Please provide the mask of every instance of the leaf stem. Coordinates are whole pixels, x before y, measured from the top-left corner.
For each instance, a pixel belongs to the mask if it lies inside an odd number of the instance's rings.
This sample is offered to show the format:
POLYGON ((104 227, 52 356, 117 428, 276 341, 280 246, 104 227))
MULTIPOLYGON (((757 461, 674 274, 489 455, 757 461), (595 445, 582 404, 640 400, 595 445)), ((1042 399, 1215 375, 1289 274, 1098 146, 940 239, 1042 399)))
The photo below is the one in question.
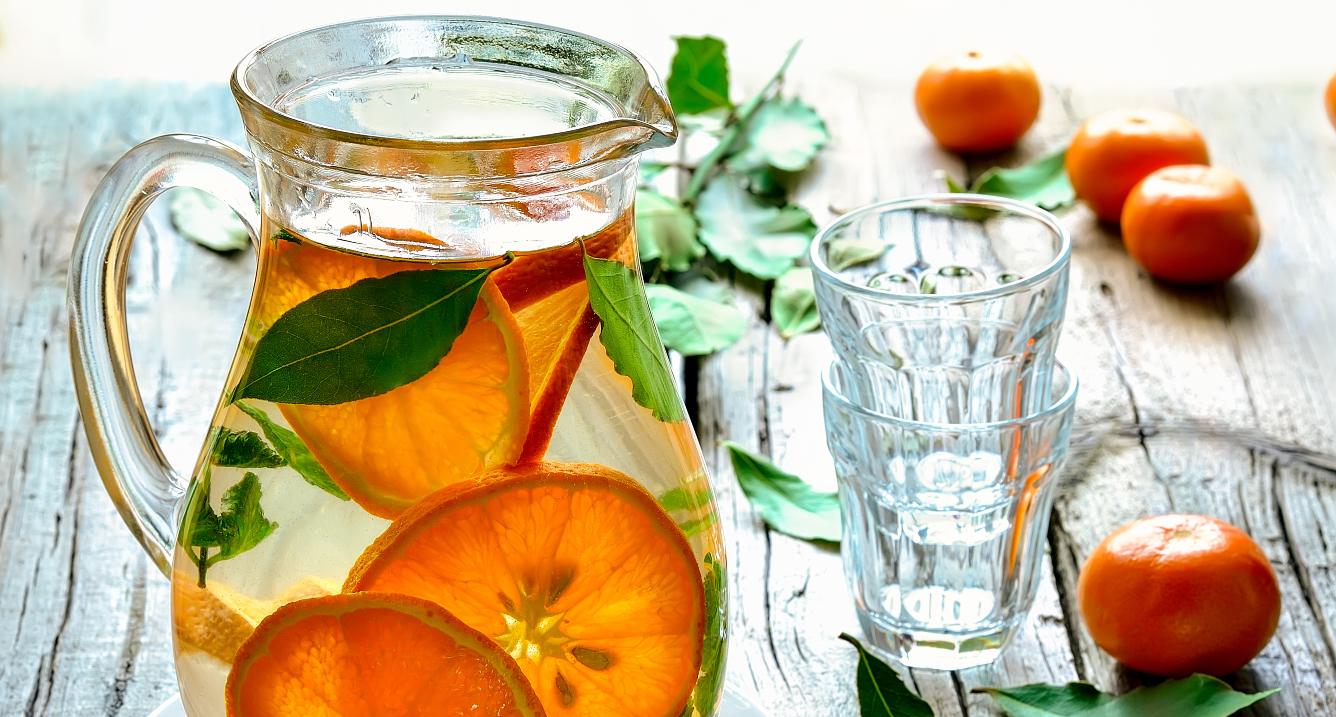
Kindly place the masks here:
POLYGON ((692 173, 682 198, 684 203, 693 205, 696 198, 713 175, 721 162, 733 153, 757 111, 782 84, 784 76, 801 45, 801 40, 791 47, 778 70, 754 97, 739 108, 716 146, 702 158, 692 173))

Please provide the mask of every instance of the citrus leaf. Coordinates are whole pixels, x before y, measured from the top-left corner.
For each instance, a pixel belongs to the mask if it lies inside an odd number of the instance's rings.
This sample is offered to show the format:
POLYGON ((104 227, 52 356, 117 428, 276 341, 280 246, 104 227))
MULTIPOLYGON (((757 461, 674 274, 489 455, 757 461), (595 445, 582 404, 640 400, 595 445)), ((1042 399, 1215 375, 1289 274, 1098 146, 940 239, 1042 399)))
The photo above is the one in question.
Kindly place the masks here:
POLYGON ((765 459, 750 452, 735 443, 726 441, 725 445, 739 485, 765 522, 777 531, 802 539, 838 542, 841 538, 840 508, 837 494, 817 491, 799 477, 783 471, 765 459))
POLYGON ((286 465, 287 461, 267 445, 259 435, 251 431, 236 431, 220 426, 214 444, 212 463, 221 467, 258 468, 272 468, 286 465))
POLYGON ((694 261, 705 254, 705 249, 697 239, 697 224, 693 215, 676 200, 651 190, 642 189, 637 192, 635 208, 635 227, 642 262, 657 259, 665 269, 679 272, 688 270, 694 261))
POLYGON ((584 269, 589 288, 590 304, 601 322, 600 339, 617 372, 631 379, 633 399, 640 405, 650 410, 659 421, 674 422, 685 418, 684 408, 677 396, 673 376, 664 350, 655 331, 654 320, 638 275, 630 268, 614 260, 599 259, 585 254, 584 269))
POLYGON ((1201 673, 1185 678, 1167 681, 1151 687, 1142 687, 1117 697, 1102 693, 1087 683, 1070 683, 1063 685, 1035 684, 1012 688, 980 688, 975 691, 990 694, 1005 712, 1013 717, 1133 717, 1190 715, 1194 717, 1225 717, 1280 691, 1276 689, 1251 694, 1238 692, 1222 681, 1201 673))
POLYGON ((1015 168, 991 168, 979 176, 967 190, 949 176, 943 176, 947 189, 952 192, 968 191, 975 193, 1006 197, 1031 203, 1048 210, 1055 210, 1071 204, 1075 199, 1075 194, 1065 169, 1065 149, 1032 163, 1015 168))
POLYGON ((856 681, 860 708, 860 717, 934 717, 934 712, 930 705, 915 694, 907 687, 893 668, 867 651, 857 639, 845 632, 838 637, 854 646, 859 656, 856 681))
POLYGON ((886 252, 890 245, 881 239, 840 238, 831 240, 825 247, 825 257, 827 265, 836 272, 843 271, 849 268, 877 260, 886 252))
POLYGON ((645 186, 650 184, 672 165, 664 162, 648 161, 641 161, 639 168, 639 182, 640 186, 645 186))
POLYGON ((698 114, 715 108, 732 106, 729 97, 729 72, 725 43, 716 37, 704 36, 700 37, 676 37, 676 51, 673 57, 666 85, 669 100, 675 112, 683 114, 698 114))
POLYGON ((182 236, 211 250, 224 253, 245 249, 250 243, 250 236, 244 223, 227 205, 210 194, 197 189, 182 187, 173 190, 168 207, 172 225, 182 236))
POLYGON ((831 137, 824 122, 812 107, 796 98, 789 99, 773 99, 760 107, 752 118, 743 137, 743 147, 730 161, 730 165, 740 169, 751 169, 767 166, 789 172, 797 172, 806 169, 831 137))
POLYGON ((286 312, 272 324, 257 343, 248 368, 239 383, 233 399, 253 398, 288 404, 338 404, 378 395, 413 381, 431 371, 449 351, 457 336, 464 330, 490 268, 474 270, 408 270, 380 278, 363 279, 347 287, 319 292, 286 312))
POLYGON ((764 204, 746 191, 735 179, 726 175, 709 184, 699 197, 696 210, 701 240, 717 259, 730 262, 741 271, 763 279, 775 279, 791 268, 806 251, 817 228, 806 210, 793 205, 777 207, 764 204))
POLYGON ((689 356, 706 355, 732 345, 746 332, 747 318, 736 306, 693 295, 664 284, 649 284, 645 288, 650 307, 660 336, 667 347, 689 356))
POLYGON ((771 296, 770 308, 771 318, 782 337, 787 339, 797 335, 813 331, 820 327, 821 323, 817 308, 811 270, 805 267, 795 267, 787 272, 778 279, 771 296))
POLYGON ((296 433, 272 421, 263 410, 238 401, 235 405, 255 421, 280 456, 308 483, 344 501, 350 500, 349 496, 334 482, 296 433))

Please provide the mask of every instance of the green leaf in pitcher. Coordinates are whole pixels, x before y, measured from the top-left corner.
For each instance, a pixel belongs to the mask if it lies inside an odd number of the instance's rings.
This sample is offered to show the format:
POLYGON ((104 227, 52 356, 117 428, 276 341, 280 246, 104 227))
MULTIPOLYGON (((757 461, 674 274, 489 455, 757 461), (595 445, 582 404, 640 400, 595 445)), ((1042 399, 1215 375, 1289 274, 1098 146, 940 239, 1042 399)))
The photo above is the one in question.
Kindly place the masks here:
POLYGON ((702 675, 697 684, 695 694, 695 705, 698 713, 702 715, 712 714, 719 698, 721 683, 724 676, 726 619, 727 615, 724 609, 726 585, 722 566, 714 554, 706 554, 704 560, 705 617, 706 621, 702 654, 702 675))
POLYGON ((856 680, 861 717, 934 717, 934 711, 930 705, 909 689, 893 668, 867 651, 857 639, 843 632, 839 637, 854 646, 858 653, 857 675, 856 680))
POLYGON ((586 254, 584 258, 584 269, 589 288, 590 304, 601 323, 600 340, 617 372, 631 379, 633 399, 640 405, 648 409, 659 421, 674 422, 685 418, 668 361, 655 330, 654 320, 636 272, 620 262, 592 257, 586 254))
POLYGON ((213 464, 222 467, 255 468, 272 468, 287 465, 287 461, 270 447, 259 435, 251 431, 236 431, 221 426, 216 433, 212 457, 213 464))
POLYGON ((776 279, 793 266, 806 251, 816 231, 815 224, 807 211, 795 205, 775 206, 764 203, 751 194, 731 175, 724 175, 708 185, 697 200, 696 213, 701 226, 700 239, 717 259, 731 263, 743 272, 762 279, 776 279))
POLYGON ((731 107, 729 96, 729 72, 725 43, 718 38, 710 36, 697 37, 675 37, 677 47, 665 85, 671 103, 675 112, 682 114, 699 114, 713 109, 731 107))
POLYGON ((337 404, 379 395, 411 382, 431 371, 444 357, 466 325, 490 269, 405 271, 380 278, 363 279, 349 286, 317 293, 280 316, 258 340, 249 366, 238 385, 232 400, 253 398, 288 404, 337 404))
POLYGON ((262 493, 259 480, 255 473, 247 472, 241 481, 227 489, 222 496, 223 511, 215 512, 209 502, 210 480, 207 471, 192 495, 193 511, 184 530, 190 546, 198 550, 191 555, 198 568, 200 586, 205 585, 207 569, 220 561, 230 559, 253 548, 272 533, 279 525, 266 517, 260 502, 262 493))
POLYGON ((238 401, 235 406, 255 420, 278 454, 308 483, 344 501, 351 499, 332 479, 296 433, 276 423, 262 410, 238 401))
POLYGON ((1063 684, 1034 684, 1011 688, 986 687, 974 690, 991 695, 1005 713, 1013 717, 1135 717, 1145 715, 1190 715, 1194 717, 1226 717, 1280 691, 1276 689, 1250 694, 1235 691, 1227 684, 1213 677, 1197 674, 1185 678, 1167 681, 1151 687, 1142 687, 1120 696, 1107 695, 1088 683, 1078 682, 1063 684))
POLYGON ((747 316, 734 305, 693 295, 670 286, 661 284, 648 284, 645 290, 660 336, 667 347, 689 356, 710 354, 733 344, 747 331, 747 316))

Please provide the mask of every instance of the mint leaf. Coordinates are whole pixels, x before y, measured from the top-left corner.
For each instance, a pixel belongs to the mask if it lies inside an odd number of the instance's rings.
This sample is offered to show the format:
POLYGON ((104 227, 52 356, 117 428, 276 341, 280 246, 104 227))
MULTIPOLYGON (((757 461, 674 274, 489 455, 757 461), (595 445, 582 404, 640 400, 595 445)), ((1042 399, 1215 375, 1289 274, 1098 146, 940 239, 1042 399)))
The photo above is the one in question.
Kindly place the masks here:
POLYGON ((811 270, 805 267, 795 267, 787 272, 778 279, 771 295, 770 309, 771 319, 781 336, 786 339, 801 334, 813 331, 820 327, 821 322, 816 303, 811 270))
POLYGON ((787 172, 797 172, 806 169, 829 140, 830 134, 824 122, 812 107, 796 98, 777 99, 764 103, 753 116, 743 137, 743 147, 728 163, 739 170, 769 166, 787 172))
POLYGON ((979 688, 974 691, 991 695, 1005 712, 1013 717, 1133 717, 1190 715, 1194 717, 1225 717, 1280 691, 1276 689, 1251 694, 1238 692, 1222 681, 1205 675, 1197 674, 1186 678, 1167 681, 1151 687, 1142 687, 1117 697, 1103 693, 1088 683, 1078 682, 1063 685, 1034 684, 1013 688, 979 688))
POLYGON ((213 251, 228 253, 245 249, 250 243, 250 235, 244 222, 227 205, 210 194, 194 188, 181 187, 172 190, 168 210, 173 227, 184 237, 213 251))
POLYGON ((378 395, 411 382, 431 371, 444 357, 466 325, 490 269, 471 270, 408 270, 384 277, 363 279, 345 288, 326 290, 307 299, 280 316, 258 341, 247 369, 239 383, 233 399, 254 398, 289 404, 338 404, 378 395))
POLYGON ((675 112, 682 114, 698 114, 712 109, 732 107, 729 98, 729 72, 725 43, 716 37, 705 36, 701 37, 675 37, 677 50, 672 58, 670 70, 666 83, 667 94, 675 112))
POLYGON ((857 639, 845 632, 838 637, 854 646, 859 656, 856 679, 861 717, 934 717, 934 712, 930 705, 910 690, 896 672, 887 664, 867 651, 857 639))
POLYGON ((781 470, 767 460, 750 452, 733 442, 724 441, 739 485, 765 522, 778 531, 801 539, 837 542, 841 539, 840 507, 837 494, 817 491, 799 477, 781 470))
POLYGON ((350 498, 331 478, 296 433, 272 421, 263 410, 238 401, 235 406, 255 420, 278 454, 308 483, 346 502, 350 498))
POLYGON ((247 472, 242 480, 226 490, 222 498, 223 512, 217 516, 219 553, 209 560, 216 561, 231 558, 254 547, 277 528, 277 524, 266 518, 260 505, 261 489, 258 477, 253 472, 247 472))
POLYGON ((706 554, 704 560, 705 618, 706 622, 702 652, 702 674, 697 683, 695 694, 695 704, 699 715, 711 715, 717 704, 724 675, 725 639, 727 624, 724 572, 720 561, 712 554, 706 554))
POLYGON ((817 229, 810 215, 802 208, 792 205, 777 207, 762 203, 748 192, 733 178, 725 176, 709 184, 698 200, 696 214, 701 226, 700 238, 717 259, 730 262, 741 271, 762 279, 775 279, 791 268, 806 251, 817 229))
POLYGON ((1071 204, 1075 199, 1075 194, 1066 172, 1064 163, 1066 149, 1032 163, 1015 168, 991 168, 979 176, 967 190, 949 176, 943 177, 949 192, 968 192, 1006 197, 1031 203, 1048 210, 1055 210, 1071 204))
POLYGON ((600 339, 617 372, 631 379, 633 399, 640 405, 650 410, 659 421, 669 422, 684 420, 685 412, 677 395, 673 376, 664 350, 655 331, 654 320, 643 290, 640 278, 635 271, 615 260, 601 259, 584 254, 584 270, 588 284, 591 306, 601 322, 600 339))
POLYGON ((269 447, 259 435, 250 431, 235 431, 225 427, 220 427, 217 432, 211 461, 216 465, 222 467, 257 468, 270 468, 283 466, 288 463, 285 459, 269 447))
POLYGON ((881 239, 840 238, 832 240, 825 244, 824 249, 826 263, 833 270, 837 272, 856 266, 876 261, 886 252, 890 245, 881 239))
POLYGON ((693 215, 676 200, 651 190, 642 189, 637 192, 635 208, 635 225, 641 261, 659 260, 662 267, 671 271, 687 271, 694 261, 705 254, 705 249, 696 238, 697 224, 693 215))
POLYGON ((650 307, 660 336, 667 347, 689 356, 710 354, 733 344, 747 331, 747 317, 735 306, 696 296, 663 284, 649 284, 645 288, 650 307))

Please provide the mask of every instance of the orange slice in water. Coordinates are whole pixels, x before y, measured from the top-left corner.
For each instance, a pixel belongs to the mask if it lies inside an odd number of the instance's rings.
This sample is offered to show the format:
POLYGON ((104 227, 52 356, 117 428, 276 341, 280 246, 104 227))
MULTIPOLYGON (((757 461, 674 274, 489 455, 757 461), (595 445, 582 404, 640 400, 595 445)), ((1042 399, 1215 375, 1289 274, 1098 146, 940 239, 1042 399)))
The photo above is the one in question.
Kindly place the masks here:
MULTIPOLYGON (((390 519, 436 489, 518 459, 527 431, 530 406, 528 370, 520 329, 498 289, 490 279, 482 289, 469 323, 437 366, 421 378, 380 395, 337 405, 280 405, 281 412, 335 482, 370 513, 390 519)), ((260 316, 269 322, 318 291, 344 287, 364 278, 426 267, 339 253, 317 247, 280 244, 262 289, 260 316)))
POLYGON ((700 666, 704 624, 704 594, 700 568, 684 536, 651 495, 625 475, 600 465, 545 462, 491 472, 480 480, 448 486, 400 517, 357 561, 344 586, 345 591, 373 590, 414 594, 442 605, 470 626, 495 639, 516 660, 537 691, 549 715, 567 717, 679 717, 694 687, 700 666))
POLYGON ((468 627, 439 606, 424 600, 402 595, 361 593, 319 597, 288 603, 263 620, 238 652, 225 687, 228 717, 394 717, 406 716, 460 717, 480 715, 503 717, 544 717, 543 707, 513 659, 497 648, 489 638, 468 627))

